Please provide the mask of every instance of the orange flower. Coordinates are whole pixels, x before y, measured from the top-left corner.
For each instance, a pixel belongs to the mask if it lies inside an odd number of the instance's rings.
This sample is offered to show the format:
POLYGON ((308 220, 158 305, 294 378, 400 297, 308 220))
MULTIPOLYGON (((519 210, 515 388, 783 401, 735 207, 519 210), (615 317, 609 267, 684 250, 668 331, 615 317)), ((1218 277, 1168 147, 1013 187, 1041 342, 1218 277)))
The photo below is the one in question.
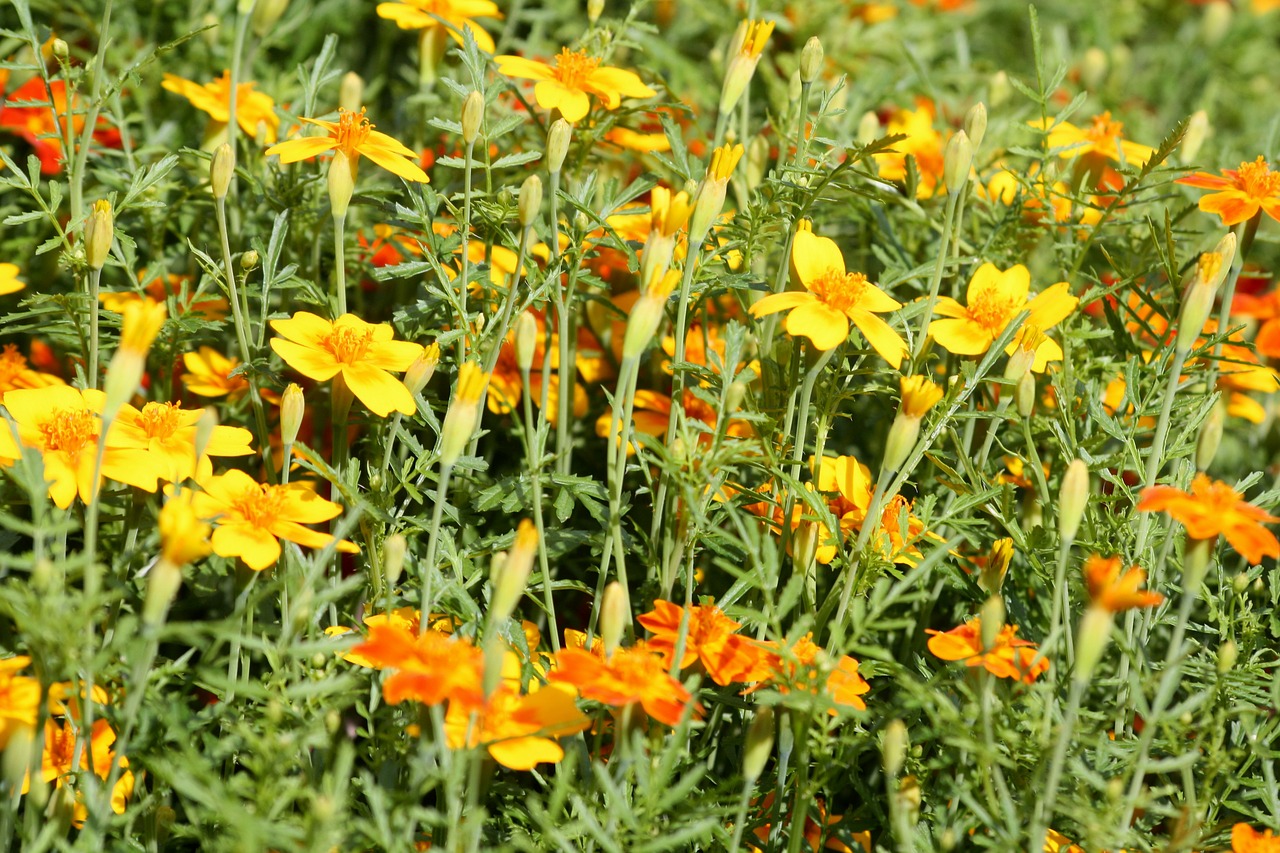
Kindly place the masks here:
POLYGON ((556 656, 556 664, 550 675, 550 682, 569 684, 577 688, 582 698, 597 701, 614 708, 621 708, 638 702, 652 718, 669 726, 677 726, 693 697, 683 685, 668 674, 666 656, 641 641, 630 648, 618 648, 607 658, 579 648, 564 647, 556 656))
MULTIPOLYGON (((757 668, 764 655, 764 650, 756 643, 735 633, 742 626, 726 616, 719 608, 709 605, 689 607, 683 655, 679 663, 681 671, 698 662, 719 686, 746 680, 745 674, 757 668)), ((637 616, 637 621, 653 634, 648 643, 650 648, 660 651, 670 660, 679 638, 681 624, 685 617, 685 608, 664 600, 655 600, 653 611, 637 616)))
POLYGON ((483 705, 483 655, 467 640, 453 638, 436 630, 414 633, 403 623, 392 621, 370 626, 368 638, 351 649, 351 654, 362 658, 375 668, 397 670, 383 682, 383 699, 393 705, 410 699, 429 706, 451 701, 473 710, 483 705))
POLYGON ((519 56, 505 55, 495 57, 499 72, 507 76, 538 81, 534 92, 537 104, 548 111, 558 109, 567 122, 575 123, 586 116, 590 108, 589 95, 593 95, 609 110, 617 109, 623 97, 648 98, 657 94, 632 71, 600 65, 601 60, 588 54, 586 50, 571 51, 563 47, 551 65, 519 56))
MULTIPOLYGON (((44 81, 39 75, 30 79, 12 93, 0 106, 0 128, 20 136, 27 142, 40 161, 42 175, 52 175, 59 171, 62 159, 62 140, 69 110, 65 81, 58 79, 50 82, 47 89, 44 81)), ((120 133, 107 125, 104 119, 99 119, 93 135, 95 142, 110 147, 120 147, 120 133)), ((72 133, 79 134, 84 124, 84 105, 81 99, 73 97, 70 104, 72 133)))
POLYGON ((1232 853, 1280 853, 1280 837, 1276 837, 1271 830, 1258 831, 1245 823, 1236 823, 1232 831, 1232 853))
POLYGON ((1220 216, 1223 225, 1229 227, 1252 218, 1262 211, 1273 219, 1280 221, 1280 172, 1273 172, 1264 158, 1260 156, 1253 162, 1242 162, 1237 170, 1224 169, 1221 176, 1200 172, 1178 179, 1175 183, 1216 191, 1202 197, 1199 202, 1199 210, 1220 216))
POLYGON ((1016 637, 1018 626, 1003 625, 991 649, 984 649, 981 640, 981 619, 975 618, 947 632, 928 629, 926 633, 931 635, 927 645, 931 653, 945 661, 964 661, 968 667, 982 666, 997 677, 1015 679, 1030 684, 1050 667, 1048 660, 1043 657, 1037 660, 1036 644, 1016 637))
POLYGON ((1094 604, 1112 613, 1143 607, 1154 607, 1163 602, 1165 598, 1161 593, 1138 590, 1146 580, 1146 571, 1136 566, 1121 571, 1121 559, 1117 556, 1106 558, 1092 554, 1085 563, 1084 572, 1087 590, 1094 604))
POLYGON ((1193 479, 1190 493, 1165 485, 1152 486, 1142 491, 1137 511, 1165 512, 1185 525, 1188 537, 1194 540, 1212 539, 1221 534, 1252 565, 1259 564, 1263 556, 1280 557, 1280 541, 1261 524, 1280 520, 1243 500, 1242 495, 1225 483, 1211 480, 1202 472, 1193 479))
MULTIPOLYGON (((859 662, 851 656, 843 655, 831 665, 825 650, 813 643, 810 632, 790 646, 785 652, 769 651, 763 665, 773 671, 768 684, 784 694, 794 688, 816 693, 820 686, 813 676, 827 669, 827 676, 821 686, 836 705, 847 706, 866 711, 865 701, 860 697, 870 691, 870 686, 858 672, 859 662)), ((762 648, 769 650, 776 648, 774 644, 761 644, 762 648)), ((828 714, 837 715, 837 709, 831 708, 828 714)), ((765 685, 761 684, 747 692, 751 692, 765 685)))
POLYGON ((590 727, 591 720, 577 708, 575 691, 568 685, 552 684, 522 695, 516 687, 505 684, 494 691, 479 708, 470 708, 463 702, 451 701, 445 719, 446 742, 453 749, 483 745, 491 757, 505 768, 528 771, 540 763, 557 763, 564 758, 564 750, 554 739, 582 731, 590 727))
POLYGON ((6 344, 0 352, 0 400, 9 390, 42 388, 47 386, 65 384, 59 377, 32 369, 15 344, 6 344))
MULTIPOLYGON (((804 841, 811 853, 817 853, 821 843, 821 849, 835 851, 839 853, 854 853, 854 849, 850 847, 836 836, 828 834, 824 843, 823 838, 825 828, 837 825, 842 821, 843 815, 828 815, 824 799, 818 796, 806 816, 803 832, 804 841)), ((872 849, 870 831, 851 832, 851 837, 865 853, 871 853, 872 849)), ((752 830, 755 836, 762 841, 768 841, 772 828, 771 824, 765 823, 756 827, 752 830)), ((760 815, 769 815, 776 795, 771 791, 759 804, 760 815)), ((794 826, 789 811, 783 822, 788 826, 794 826)))
MULTIPOLYGON (((46 722, 46 734, 42 758, 42 778, 45 783, 54 782, 56 788, 61 788, 85 770, 90 770, 104 781, 108 779, 114 763, 126 769, 129 763, 123 756, 117 758, 112 747, 116 739, 116 733, 105 719, 99 719, 94 722, 87 746, 77 740, 81 727, 70 719, 64 719, 60 724, 49 718, 46 722), (74 765, 78 753, 80 767, 74 765)), ((114 813, 123 815, 128 800, 133 794, 134 780, 132 772, 125 769, 118 779, 111 793, 110 805, 114 813)), ((81 827, 89 816, 77 790, 73 809, 72 823, 81 827)), ((24 779, 24 793, 28 788, 29 780, 24 779)), ((82 783, 76 783, 76 789, 82 789, 82 783)))

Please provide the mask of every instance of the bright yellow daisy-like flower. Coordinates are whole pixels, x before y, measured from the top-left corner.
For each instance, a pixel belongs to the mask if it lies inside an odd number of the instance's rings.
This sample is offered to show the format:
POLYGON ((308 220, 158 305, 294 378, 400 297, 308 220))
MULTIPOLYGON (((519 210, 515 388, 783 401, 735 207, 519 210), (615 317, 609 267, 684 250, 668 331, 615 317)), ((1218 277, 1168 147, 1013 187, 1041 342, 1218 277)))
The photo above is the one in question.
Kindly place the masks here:
POLYGON ((240 360, 225 355, 208 346, 202 346, 194 353, 183 353, 183 362, 185 369, 182 380, 188 391, 199 396, 210 397, 228 396, 233 399, 242 395, 248 390, 249 384, 243 374, 231 375, 240 365, 240 360))
MULTIPOLYGON (((213 121, 224 126, 230 121, 231 80, 229 71, 224 71, 221 77, 209 83, 201 84, 167 73, 163 75, 162 88, 186 98, 193 106, 209 115, 213 121)), ((257 138, 260 127, 267 144, 276 142, 279 125, 279 117, 275 112, 273 99, 264 93, 254 90, 254 82, 239 82, 236 87, 236 118, 238 126, 250 137, 257 138)))
POLYGON ((491 55, 496 48, 493 39, 473 18, 502 18, 497 5, 489 0, 404 0, 404 2, 387 2, 379 3, 376 10, 379 17, 393 21, 402 29, 440 30, 459 44, 463 44, 462 30, 470 30, 479 48, 491 55))
POLYGON ((1123 161, 1131 166, 1142 166, 1155 153, 1153 148, 1123 138, 1123 123, 1112 120, 1111 113, 1107 111, 1092 118, 1089 126, 1081 127, 1065 121, 1053 125, 1051 119, 1031 121, 1032 126, 1048 129, 1048 146, 1052 149, 1058 149, 1060 158, 1070 159, 1087 155, 1097 155, 1113 161, 1123 161))
POLYGON ((281 163, 293 163, 331 151, 343 154, 348 162, 354 181, 360 156, 365 156, 379 166, 406 180, 426 183, 430 179, 416 164, 416 154, 394 138, 374 130, 362 107, 359 113, 340 109, 338 123, 302 117, 301 121, 321 127, 328 135, 297 138, 276 144, 266 151, 266 155, 279 155, 281 163))
POLYGON ((402 382, 391 376, 389 372, 403 372, 422 354, 423 346, 414 343, 392 340, 393 330, 389 324, 370 324, 352 314, 344 314, 332 322, 303 310, 289 319, 271 321, 272 328, 284 337, 271 340, 272 349, 290 366, 311 379, 324 381, 340 376, 354 395, 379 417, 386 417, 393 411, 411 415, 417 411, 413 396, 402 382))
MULTIPOLYGON (((324 548, 336 538, 303 525, 330 521, 342 512, 342 506, 320 497, 306 484, 271 485, 259 484, 244 472, 233 470, 222 475, 208 477, 200 483, 203 490, 191 499, 198 517, 211 520, 217 525, 211 537, 212 550, 220 556, 242 559, 248 567, 258 572, 276 563, 281 553, 280 540, 287 540, 309 548, 324 548)), ((337 551, 356 554, 359 548, 345 540, 338 540, 337 551)))
POLYGON ((590 108, 590 96, 595 96, 607 110, 617 109, 623 97, 648 98, 658 94, 642 82, 635 72, 599 64, 602 60, 591 56, 584 50, 571 51, 564 47, 551 64, 512 55, 496 56, 499 72, 507 76, 538 81, 534 91, 537 104, 547 110, 557 110, 568 122, 577 122, 586 116, 590 108))
MULTIPOLYGON (((148 402, 140 410, 126 403, 116 415, 119 423, 115 438, 120 446, 140 449, 149 453, 161 471, 160 478, 170 482, 178 482, 195 476, 197 468, 196 445, 197 425, 203 414, 203 409, 182 409, 177 403, 148 402)), ((244 456, 252 454, 252 434, 244 428, 218 425, 213 428, 204 450, 205 456, 244 456)))
MULTIPOLYGON (((1023 309, 1030 312, 1025 324, 1043 331, 1053 327, 1069 316, 1078 303, 1078 298, 1069 293, 1069 283, 1056 283, 1033 299, 1029 297, 1030 276, 1026 267, 1019 264, 1003 272, 990 263, 984 263, 971 278, 966 294, 967 306, 949 297, 939 297, 936 313, 945 319, 934 320, 929 327, 929 334, 942 346, 955 355, 983 355, 1023 309)), ((1036 348, 1032 370, 1042 372, 1049 361, 1062 360, 1062 348, 1053 339, 1045 338, 1036 348)), ((1011 354, 1018 344, 1014 341, 1005 350, 1011 354)))
POLYGON ((21 290, 26 287, 25 283, 18 278, 19 268, 17 265, 10 263, 0 263, 0 295, 7 295, 21 290))
POLYGON ((786 330, 791 336, 807 336, 817 349, 824 351, 834 348, 848 337, 851 323, 860 330, 874 350, 896 369, 908 351, 905 342, 878 314, 896 310, 902 306, 860 273, 846 271, 843 255, 834 241, 814 235, 809 229, 796 232, 791 257, 792 274, 805 286, 806 291, 790 291, 766 296, 750 308, 752 315, 758 317, 784 310, 791 310, 786 321, 786 330))

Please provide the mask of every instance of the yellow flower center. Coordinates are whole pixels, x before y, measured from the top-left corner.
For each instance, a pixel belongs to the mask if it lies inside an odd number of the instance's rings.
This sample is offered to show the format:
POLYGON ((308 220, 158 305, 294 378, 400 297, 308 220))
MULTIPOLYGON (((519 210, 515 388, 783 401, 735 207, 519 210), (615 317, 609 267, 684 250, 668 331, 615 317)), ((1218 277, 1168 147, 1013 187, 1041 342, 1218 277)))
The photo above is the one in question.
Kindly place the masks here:
POLYGON ((354 364, 364 357, 373 335, 372 329, 363 330, 350 327, 337 327, 322 341, 323 345, 334 357, 339 362, 349 365, 354 364))
POLYGON ((247 489, 232 502, 232 507, 251 525, 265 529, 270 528, 279 518, 284 503, 286 487, 265 485, 257 488, 247 489))
POLYGON ((1115 149, 1116 141, 1122 136, 1123 123, 1111 120, 1111 113, 1107 111, 1093 118, 1091 126, 1085 131, 1085 135, 1096 148, 1104 149, 1109 152, 1115 149))
POLYGON ((1280 193, 1280 173, 1272 171, 1263 157, 1259 156, 1253 163, 1242 163, 1237 173, 1237 185, 1249 196, 1256 199, 1264 199, 1280 193))
POLYGON ((1022 306, 1016 298, 1006 294, 995 288, 988 288, 978 291, 973 297, 968 307, 968 312, 971 319, 992 335, 998 335, 1022 306))
POLYGON ((137 419, 137 426, 149 437, 163 442, 171 438, 179 426, 180 409, 175 403, 148 402, 141 410, 137 419))
POLYGON ((83 408, 74 409, 57 409, 50 418, 38 425, 46 451, 63 451, 75 454, 97 439, 99 430, 97 418, 90 410, 83 408))
POLYGON ((863 297, 867 284, 867 277, 860 272, 844 273, 832 267, 808 284, 808 289, 823 302, 833 309, 846 313, 859 304, 863 297))
POLYGON ((338 146, 351 161, 360 153, 356 149, 365 142, 374 127, 367 118, 363 106, 359 113, 339 108, 339 122, 333 137, 338 141, 338 146))
POLYGON ((15 344, 7 344, 0 354, 0 391, 14 389, 16 381, 27 368, 27 362, 25 358, 19 351, 15 344))
POLYGON ((555 65, 552 71, 558 81, 567 88, 572 89, 582 90, 586 81, 590 76, 600 66, 600 60, 589 55, 585 50, 571 51, 567 48, 562 48, 561 52, 555 59, 555 65))

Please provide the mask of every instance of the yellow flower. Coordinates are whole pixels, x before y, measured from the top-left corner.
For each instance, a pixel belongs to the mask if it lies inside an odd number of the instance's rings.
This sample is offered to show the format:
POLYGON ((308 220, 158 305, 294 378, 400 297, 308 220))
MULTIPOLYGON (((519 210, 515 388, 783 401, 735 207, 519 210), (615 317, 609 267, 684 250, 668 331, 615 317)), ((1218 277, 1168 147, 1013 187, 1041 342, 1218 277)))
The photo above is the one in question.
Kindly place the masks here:
POLYGON ((446 742, 453 749, 483 745, 494 760, 511 770, 529 770, 541 763, 556 764, 564 758, 564 749, 554 740, 590 728, 590 719, 576 707, 576 690, 565 684, 550 684, 523 694, 509 685, 503 685, 493 692, 480 707, 470 707, 466 702, 450 702, 445 721, 446 742))
POLYGON ((1118 162, 1122 160, 1131 166, 1141 166, 1155 153, 1153 148, 1123 139, 1123 123, 1111 119, 1112 114, 1108 111, 1094 117, 1088 127, 1080 127, 1065 121, 1051 126, 1052 120, 1035 120, 1030 123, 1043 129, 1049 127, 1047 143, 1050 149, 1057 149, 1061 158, 1070 159, 1086 155, 1096 155, 1118 162))
POLYGON ((183 362, 185 369, 182 380, 188 391, 199 396, 210 397, 228 396, 233 399, 240 396, 248 390, 248 382, 242 374, 231 376, 232 372, 240 366, 240 360, 225 356, 211 347, 201 346, 196 353, 183 353, 183 362))
POLYGON ((41 703, 41 684, 38 679, 25 676, 17 676, 17 672, 30 664, 30 657, 17 656, 0 660, 0 749, 4 748, 12 736, 18 732, 31 733, 35 727, 41 703))
MULTIPOLYGON (((23 388, 31 389, 64 384, 63 380, 56 376, 32 369, 15 344, 6 344, 0 352, 0 401, 2 401, 5 393, 11 390, 23 388)), ((0 433, 8 431, 0 429, 0 433)))
MULTIPOLYGON (((221 557, 240 557, 249 568, 260 571, 276 563, 281 553, 280 540, 291 541, 309 548, 324 548, 336 538, 302 525, 328 521, 340 514, 342 509, 339 505, 320 497, 306 484, 270 485, 259 484, 244 472, 233 470, 222 475, 208 477, 200 483, 204 491, 193 496, 192 503, 198 517, 212 520, 217 526, 211 538, 212 550, 221 557)), ((337 551, 356 554, 359 548, 345 540, 338 540, 337 551)))
MULTIPOLYGON (((208 114, 214 122, 224 125, 230 121, 230 104, 231 84, 229 71, 224 71, 220 78, 202 85, 166 72, 163 76, 162 88, 184 97, 196 108, 208 114)), ((275 113, 273 99, 262 92, 254 91, 254 82, 239 82, 236 88, 236 117, 238 126, 251 138, 257 138, 261 126, 265 141, 270 144, 276 141, 280 118, 275 113)))
POLYGON ((922 99, 915 110, 899 109, 892 114, 885 130, 887 135, 903 135, 907 137, 894 143, 890 152, 874 155, 879 176, 887 181, 904 182, 907 175, 906 157, 910 156, 915 160, 918 182, 916 194, 918 198, 930 198, 937 192, 943 179, 945 139, 934 126, 935 108, 931 102, 922 99))
POLYGON ((912 376, 900 378, 901 401, 900 412, 907 417, 919 419, 933 407, 944 395, 943 389, 923 376, 912 376))
POLYGON ((446 32, 459 45, 463 44, 462 30, 470 30, 479 48, 491 55, 496 48, 493 39, 481 26, 471 19, 481 17, 502 18, 501 14, 496 4, 488 0, 405 0, 401 2, 380 2, 376 8, 379 17, 393 21, 402 29, 439 29, 446 32))
POLYGON ((496 57, 499 72, 507 76, 538 81, 534 91, 537 104, 547 110, 557 110, 568 122, 577 122, 586 116, 590 108, 589 95, 594 95, 606 109, 617 109, 622 97, 647 98, 657 94, 632 71, 600 65, 600 59, 589 55, 586 50, 571 51, 563 47, 552 65, 518 56, 506 55, 496 57))
POLYGON ((332 322, 302 310, 289 319, 271 321, 272 328, 285 337, 271 339, 272 349, 290 366, 312 380, 325 381, 340 375, 353 394, 378 416, 385 417, 394 411, 409 415, 417 411, 413 396, 402 382, 391 376, 388 372, 404 372, 424 350, 416 343, 392 340, 393 330, 389 324, 370 324, 348 312, 332 322))
MULTIPOLYGON (((1024 310, 1030 311, 1026 323, 1042 331, 1057 325, 1075 309, 1079 299, 1069 293, 1069 283, 1058 282, 1033 299, 1029 298, 1030 278, 1027 268, 1020 264, 1003 271, 986 262, 973 275, 967 289, 967 307, 948 297, 939 297, 935 313, 947 319, 934 320, 929 327, 929 334, 949 352, 959 355, 980 355, 985 353, 1016 316, 1024 310)), ((1046 337, 1036 350, 1032 370, 1042 372, 1049 361, 1062 360, 1063 352, 1055 341, 1046 337)), ((1005 349, 1011 355, 1017 345, 1015 341, 1005 349)))
POLYGON ((796 233, 791 256, 792 273, 806 287, 805 291, 790 291, 766 296, 750 308, 755 318, 793 308, 786 321, 786 330, 791 336, 807 336, 817 349, 824 351, 834 348, 848 338, 851 322, 859 329, 873 348, 894 368, 898 368, 907 352, 906 342, 877 314, 896 310, 902 306, 860 273, 847 273, 842 253, 835 242, 804 229, 796 233))
POLYGON ((24 282, 18 279, 19 267, 11 263, 0 263, 0 295, 7 295, 18 291, 22 289, 26 286, 24 282))
MULTIPOLYGON (((112 747, 116 740, 116 733, 105 718, 94 721, 87 747, 76 735, 83 735, 78 724, 69 718, 60 723, 46 719, 46 735, 42 759, 42 778, 46 783, 53 782, 59 789, 88 769, 105 782, 116 764, 124 769, 130 764, 124 756, 116 756, 112 747), (76 767, 77 756, 80 766, 76 767)), ((134 785, 133 774, 126 768, 112 788, 110 804, 114 813, 123 815, 128 799, 132 796, 134 785)), ((81 827, 88 817, 88 811, 77 789, 73 808, 72 823, 81 827)), ((24 780, 23 790, 27 791, 29 780, 24 780)), ((79 790, 84 784, 79 782, 75 785, 79 790)))
POLYGON ((160 511, 158 524, 162 546, 162 557, 172 565, 180 567, 197 561, 208 555, 212 549, 209 541, 211 526, 200 519, 193 506, 194 491, 184 489, 181 494, 168 500, 160 511))
POLYGON ((338 123, 302 117, 303 122, 316 125, 327 131, 327 135, 298 138, 276 144, 266 151, 267 155, 279 155, 281 163, 292 163, 313 157, 328 151, 335 151, 344 155, 350 167, 353 180, 356 173, 360 156, 364 155, 381 167, 407 180, 425 183, 430 179, 416 164, 414 152, 395 139, 374 129, 363 109, 358 113, 339 109, 338 123))
MULTIPOLYGON (((118 425, 113 431, 113 439, 118 446, 146 451, 159 472, 161 479, 171 482, 179 482, 195 476, 197 470, 196 445, 197 425, 203 415, 203 410, 186 410, 172 402, 148 402, 139 410, 126 403, 117 414, 118 425)), ((213 428, 204 451, 206 461, 208 456, 244 456, 252 454, 252 434, 244 428, 218 425, 213 428)))

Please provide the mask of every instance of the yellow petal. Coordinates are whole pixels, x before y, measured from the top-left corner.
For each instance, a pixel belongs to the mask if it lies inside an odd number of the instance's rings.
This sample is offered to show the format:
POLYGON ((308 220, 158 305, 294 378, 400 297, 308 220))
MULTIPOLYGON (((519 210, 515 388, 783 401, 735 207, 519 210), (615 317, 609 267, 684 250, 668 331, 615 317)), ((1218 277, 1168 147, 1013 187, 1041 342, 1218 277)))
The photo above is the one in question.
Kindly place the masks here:
POLYGON ((843 313, 832 308, 821 302, 816 301, 795 308, 788 316, 786 322, 786 331, 794 337, 804 336, 809 338, 817 350, 824 351, 832 349, 847 339, 849 332, 849 320, 843 313))
POLYGON ((842 275, 846 272, 844 258, 835 242, 827 238, 818 236, 807 230, 797 231, 794 237, 790 261, 792 274, 807 288, 817 278, 833 270, 842 275))

